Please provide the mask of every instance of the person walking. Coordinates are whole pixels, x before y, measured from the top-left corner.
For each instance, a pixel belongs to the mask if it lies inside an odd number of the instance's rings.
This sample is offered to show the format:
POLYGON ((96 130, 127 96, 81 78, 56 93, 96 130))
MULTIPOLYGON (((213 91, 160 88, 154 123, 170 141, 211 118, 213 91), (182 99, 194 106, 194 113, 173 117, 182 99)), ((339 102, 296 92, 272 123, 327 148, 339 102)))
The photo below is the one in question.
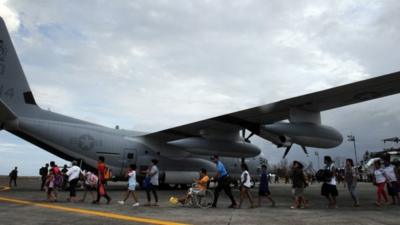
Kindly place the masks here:
POLYGON ((67 171, 68 173, 68 166, 66 165, 65 164, 61 170, 61 174, 62 173, 64 180, 63 178, 63 183, 61 188, 64 192, 65 191, 67 190, 68 178, 67 171))
POLYGON ((9 174, 9 187, 13 186, 12 185, 12 182, 16 188, 17 187, 17 183, 16 180, 17 182, 18 172, 18 167, 15 167, 9 174))
POLYGON ((359 201, 356 192, 357 183, 358 175, 358 168, 354 166, 353 160, 349 158, 347 159, 346 160, 345 173, 344 177, 348 190, 353 201, 353 207, 359 207, 359 201))
POLYGON ((381 206, 381 201, 383 197, 384 199, 386 204, 388 201, 388 199, 385 190, 385 185, 387 180, 385 172, 383 168, 381 168, 381 164, 380 160, 378 160, 374 162, 373 182, 373 184, 377 186, 377 193, 376 191, 377 197, 375 205, 379 207, 381 206))
POLYGON ((41 167, 39 171, 39 175, 41 176, 41 185, 40 190, 43 191, 44 191, 44 186, 45 188, 46 181, 49 171, 49 164, 46 163, 44 167, 41 167))
POLYGON ((77 161, 72 161, 72 167, 68 169, 68 171, 64 174, 68 177, 69 187, 69 192, 70 192, 69 196, 68 201, 72 202, 76 202, 76 186, 80 178, 82 172, 79 166, 78 165, 77 161))
POLYGON ((275 201, 272 199, 270 190, 269 189, 269 184, 270 180, 268 175, 267 172, 267 166, 262 164, 261 169, 260 182, 259 186, 258 199, 258 205, 260 208, 262 199, 264 197, 270 200, 271 202, 271 206, 274 207, 275 205, 275 201))
POLYGON ((96 192, 97 194, 98 177, 93 173, 90 171, 88 171, 84 173, 84 184, 83 182, 84 188, 84 193, 82 197, 82 199, 80 199, 80 202, 85 202, 86 197, 88 192, 89 192, 92 197, 92 202, 96 200, 96 197, 94 193, 92 192, 96 192))
POLYGON ((120 201, 117 202, 122 205, 123 205, 129 197, 131 194, 135 202, 132 206, 134 207, 138 207, 140 205, 138 201, 138 199, 135 192, 137 184, 136 177, 136 165, 130 165, 128 171, 126 175, 127 178, 128 176, 128 189, 127 191, 124 199, 120 201))
POLYGON ((218 183, 216 189, 215 187, 214 196, 214 200, 212 206, 212 207, 216 209, 219 196, 219 194, 223 189, 225 193, 231 200, 231 206, 230 204, 229 208, 237 208, 237 204, 232 194, 230 184, 231 184, 231 180, 227 171, 225 168, 224 164, 219 160, 219 156, 215 155, 211 159, 216 165, 217 168, 217 172, 215 178, 216 179, 218 183))
POLYGON ((50 201, 52 201, 56 202, 58 198, 58 190, 61 186, 63 181, 63 176, 59 168, 55 163, 56 162, 52 161, 50 163, 50 168, 49 173, 46 180, 47 198, 50 201))
POLYGON ((111 199, 107 193, 105 186, 106 182, 105 174, 106 172, 105 158, 103 156, 99 156, 98 160, 97 169, 98 176, 97 195, 97 199, 91 203, 95 204, 99 204, 101 197, 102 197, 106 198, 107 202, 107 204, 110 204, 111 200, 111 199))
POLYGON ((242 174, 241 175, 240 198, 238 209, 239 208, 241 208, 244 198, 246 197, 248 198, 251 205, 250 204, 250 208, 254 208, 253 200, 252 196, 250 192, 251 184, 251 178, 249 173, 247 164, 243 163, 241 165, 242 174))
POLYGON ((326 197, 328 201, 328 208, 337 208, 337 203, 336 199, 338 195, 337 185, 336 180, 336 169, 334 164, 330 156, 325 156, 324 159, 325 166, 324 171, 324 182, 321 188, 321 195, 326 197))
POLYGON ((153 159, 152 162, 152 164, 146 172, 145 185, 146 192, 147 196, 147 204, 144 205, 147 206, 159 206, 158 204, 158 200, 157 189, 159 185, 159 170, 157 166, 158 162, 158 160, 157 159, 153 159), (151 204, 151 192, 153 193, 154 199, 154 204, 151 204))
POLYGON ((308 203, 304 197, 304 190, 308 185, 303 169, 305 167, 301 163, 297 161, 293 161, 293 163, 290 175, 291 175, 292 185, 293 205, 292 203, 291 209, 300 208, 306 208, 308 207, 308 203))
POLYGON ((390 158, 385 158, 384 161, 384 171, 387 178, 387 191, 389 195, 392 199, 392 205, 398 204, 400 204, 399 188, 399 184, 397 178, 395 170, 395 168, 390 162, 390 158))

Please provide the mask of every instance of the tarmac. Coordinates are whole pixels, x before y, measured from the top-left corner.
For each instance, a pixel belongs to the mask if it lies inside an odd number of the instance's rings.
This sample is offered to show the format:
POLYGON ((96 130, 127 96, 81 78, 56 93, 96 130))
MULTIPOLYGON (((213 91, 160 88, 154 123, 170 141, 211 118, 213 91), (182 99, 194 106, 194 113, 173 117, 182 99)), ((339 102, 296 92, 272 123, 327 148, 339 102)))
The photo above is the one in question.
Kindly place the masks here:
MULTIPOLYGON (((113 199, 110 205, 104 203, 97 205, 90 204, 92 196, 88 195, 85 203, 73 203, 67 202, 68 192, 59 192, 59 202, 55 203, 47 202, 44 192, 39 191, 40 183, 40 177, 22 177, 17 180, 18 187, 8 188, 8 177, 0 177, 0 225, 21 225, 26 224, 35 225, 60 224, 65 225, 74 224, 78 225, 125 224, 223 224, 231 225, 238 224, 255 224, 308 224, 318 224, 333 225, 344 224, 348 225, 353 224, 367 225, 390 224, 396 225, 400 224, 399 214, 400 210, 400 205, 386 205, 379 207, 374 206, 375 198, 375 187, 369 183, 359 183, 358 190, 361 206, 357 208, 352 208, 352 200, 343 184, 338 185, 339 192, 338 209, 327 209, 326 200, 320 194, 320 184, 314 184, 306 189, 305 194, 311 205, 308 209, 290 209, 291 203, 291 184, 270 184, 273 199, 277 202, 276 207, 270 207, 270 202, 263 202, 262 207, 250 209, 247 200, 241 209, 228 209, 229 201, 223 192, 216 208, 204 209, 173 205, 168 201, 171 196, 180 196, 185 194, 185 190, 159 190, 159 207, 131 207, 132 199, 128 200, 128 204, 120 205, 116 202, 124 196, 126 183, 120 182, 109 184, 109 194, 113 199)), ((139 200, 142 204, 146 202, 146 195, 144 191, 138 191, 139 200)), ((237 200, 239 192, 234 189, 234 194, 237 200)), ((253 188, 253 197, 257 195, 257 190, 253 188)), ((82 191, 78 191, 78 197, 82 196, 82 191)))

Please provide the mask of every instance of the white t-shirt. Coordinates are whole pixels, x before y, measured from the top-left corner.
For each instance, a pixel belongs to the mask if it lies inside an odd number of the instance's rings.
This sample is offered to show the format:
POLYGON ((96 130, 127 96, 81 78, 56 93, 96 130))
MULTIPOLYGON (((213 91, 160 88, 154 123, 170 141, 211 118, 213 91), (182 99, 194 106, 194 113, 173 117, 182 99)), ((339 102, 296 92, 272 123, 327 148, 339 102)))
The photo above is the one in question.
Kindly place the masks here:
POLYGON ((159 171, 157 166, 155 165, 154 164, 150 170, 150 174, 152 175, 150 181, 151 184, 155 186, 158 186, 159 184, 159 171))
POLYGON ((241 183, 243 183, 245 179, 246 174, 247 176, 246 182, 242 185, 244 185, 246 187, 250 188, 251 186, 250 175, 248 171, 246 169, 241 175, 241 183))
POLYGON ((128 183, 129 186, 136 186, 136 171, 132 170, 134 171, 129 172, 128 174, 129 178, 128 183))
POLYGON ((390 183, 391 182, 395 182, 397 181, 396 174, 395 175, 394 167, 391 165, 388 166, 384 168, 384 172, 390 183))
POLYGON ((71 166, 73 167, 69 168, 66 174, 68 177, 68 181, 69 181, 79 178, 80 172, 81 174, 81 169, 77 166, 71 166))
POLYGON ((385 171, 382 169, 376 169, 374 172, 375 180, 377 184, 386 182, 385 171))
MULTIPOLYGON (((335 187, 337 183, 336 181, 336 177, 334 176, 332 176, 331 180, 329 182, 325 182, 330 185, 335 185, 335 187)), ((332 172, 334 173, 335 171, 335 167, 333 163, 331 165, 327 166, 326 165, 326 169, 328 169, 332 172)))

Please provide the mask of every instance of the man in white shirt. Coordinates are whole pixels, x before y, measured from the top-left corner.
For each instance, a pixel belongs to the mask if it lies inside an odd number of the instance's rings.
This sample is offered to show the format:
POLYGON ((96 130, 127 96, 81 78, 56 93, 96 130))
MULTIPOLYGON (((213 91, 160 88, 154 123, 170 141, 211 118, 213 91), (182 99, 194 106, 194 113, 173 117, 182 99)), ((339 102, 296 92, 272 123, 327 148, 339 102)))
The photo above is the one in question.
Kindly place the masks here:
POLYGON ((384 172, 386 176, 387 180, 387 189, 388 193, 392 198, 392 204, 394 205, 396 204, 396 200, 397 198, 397 203, 400 204, 399 187, 399 182, 398 182, 394 168, 394 166, 390 164, 390 160, 389 158, 385 158, 384 161, 384 172))
POLYGON ((328 206, 328 208, 337 208, 337 204, 336 199, 338 195, 338 191, 336 185, 337 184, 336 179, 336 169, 330 156, 326 156, 324 157, 325 169, 325 181, 322 186, 321 191, 321 195, 325 196, 328 200, 329 201, 328 206))
POLYGON ((145 206, 158 206, 158 201, 157 188, 159 185, 159 171, 157 166, 158 162, 157 158, 152 160, 152 164, 150 167, 147 171, 147 174, 145 180, 146 185, 145 186, 147 197, 148 202, 145 206), (150 192, 152 192, 155 200, 155 203, 152 205, 151 202, 151 197, 150 192))
POLYGON ((77 166, 77 162, 76 161, 72 161, 72 167, 68 169, 67 173, 65 174, 68 176, 68 180, 69 184, 70 195, 68 200, 72 202, 76 202, 76 186, 79 180, 80 174, 82 173, 80 168, 77 166))

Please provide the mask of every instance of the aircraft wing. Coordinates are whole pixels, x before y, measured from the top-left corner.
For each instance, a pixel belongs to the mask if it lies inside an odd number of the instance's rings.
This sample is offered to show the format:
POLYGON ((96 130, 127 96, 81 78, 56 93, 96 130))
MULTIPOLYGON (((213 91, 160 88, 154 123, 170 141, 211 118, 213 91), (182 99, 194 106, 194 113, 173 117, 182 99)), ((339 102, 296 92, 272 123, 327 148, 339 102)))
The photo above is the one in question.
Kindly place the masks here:
POLYGON ((287 119, 289 119, 291 109, 299 109, 314 112, 318 112, 353 104, 374 99, 399 93, 400 91, 400 71, 389 74, 324 90, 288 99, 227 114, 196 122, 152 133, 145 135, 144 137, 157 139, 166 142, 189 137, 200 137, 203 130, 216 130, 224 132, 235 131, 245 128, 257 134, 259 129, 260 125, 273 123, 287 119))

